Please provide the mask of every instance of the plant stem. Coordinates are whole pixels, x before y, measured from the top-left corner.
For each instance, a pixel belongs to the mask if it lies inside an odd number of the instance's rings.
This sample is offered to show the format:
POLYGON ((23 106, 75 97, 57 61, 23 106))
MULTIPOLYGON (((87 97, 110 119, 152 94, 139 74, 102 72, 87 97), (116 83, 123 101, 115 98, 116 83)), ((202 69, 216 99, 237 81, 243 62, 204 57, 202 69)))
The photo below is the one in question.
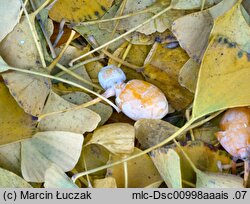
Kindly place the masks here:
MULTIPOLYGON (((97 61, 104 58, 104 55, 100 55, 96 57, 94 57, 92 58, 84 61, 69 68, 67 68, 68 72, 69 70, 72 71, 73 71, 78 68, 84 65, 92 62, 97 61)), ((66 70, 65 72, 63 71, 59 73, 55 75, 55 76, 59 77, 65 74, 66 70)))
POLYGON ((119 110, 119 108, 109 100, 103 96, 89 89, 74 82, 68 81, 68 80, 57 77, 47 74, 33 71, 29 70, 22 69, 8 66, 0 65, 3 67, 7 67, 5 68, 11 70, 25 73, 30 74, 32 74, 38 76, 45 77, 59 81, 63 82, 68 84, 79 88, 85 91, 93 94, 100 98, 106 102, 114 108, 119 110))
POLYGON ((79 177, 84 176, 88 174, 95 173, 95 172, 103 170, 120 164, 136 158, 143 155, 148 153, 155 149, 156 149, 166 144, 177 137, 178 136, 187 130, 187 128, 197 119, 192 119, 189 121, 181 128, 172 135, 163 141, 158 144, 143 151, 135 155, 128 157, 116 162, 109 164, 93 169, 73 175, 72 178, 73 182, 75 182, 79 177))
POLYGON ((223 111, 224 113, 224 110, 220 110, 222 111, 219 111, 211 115, 203 120, 199 121, 200 122, 195 123, 188 128, 188 130, 190 130, 200 126, 216 117, 222 113, 223 111))
POLYGON ((173 7, 169 6, 153 16, 145 21, 139 25, 133 28, 126 32, 114 39, 106 43, 105 43, 102 45, 77 58, 72 60, 69 64, 71 66, 72 66, 74 62, 87 56, 88 56, 93 53, 100 50, 113 43, 123 38, 129 34, 135 31, 141 27, 145 25, 153 20, 157 18, 172 8, 173 7))
POLYGON ((68 47, 70 43, 74 37, 74 35, 77 33, 73 30, 71 30, 71 32, 70 36, 67 41, 65 45, 58 56, 54 60, 47 68, 49 71, 50 72, 52 71, 55 66, 59 61, 62 57, 68 47))
POLYGON ((178 142, 174 139, 173 140, 179 149, 180 149, 184 156, 187 160, 190 165, 195 172, 197 172, 198 169, 196 167, 189 157, 186 153, 182 148, 178 142))
MULTIPOLYGON (((102 52, 110 58, 119 63, 133 69, 137 70, 141 70, 143 68, 138 66, 137 66, 121 59, 115 56, 106 50, 104 49, 100 51, 102 52)), ((98 47, 98 45, 96 41, 92 35, 89 39, 92 43, 98 47)))
POLYGON ((128 13, 128 14, 112 18, 106 19, 97 20, 93 21, 82 22, 75 25, 74 26, 90 25, 101 23, 103 23, 113 21, 119 20, 135 16, 141 14, 146 13, 151 11, 151 12, 156 8, 151 8, 153 7, 142 10, 132 13, 128 13))
MULTIPOLYGON (((64 73, 60 75, 60 76, 67 73, 68 74, 81 81, 84 82, 84 83, 96 88, 99 90, 103 90, 103 88, 102 87, 91 82, 85 79, 79 75, 69 69, 58 63, 55 65, 60 69, 64 71, 64 73)), ((57 77, 59 76, 57 75, 56 75, 57 77)))
MULTIPOLYGON (((33 38, 38 51, 39 55, 43 68, 47 67, 46 66, 45 60, 43 54, 42 49, 39 38, 36 32, 35 26, 34 25, 35 15, 33 15, 37 12, 31 13, 29 18, 29 15, 23 3, 22 0, 20 0, 21 4, 25 14, 28 24, 30 28, 31 32, 33 38), (31 18, 33 22, 32 23, 30 19, 31 18)), ((48 0, 45 2, 46 4, 50 1, 48 0)), ((39 8, 38 9, 40 12, 40 9, 44 4, 39 8)))

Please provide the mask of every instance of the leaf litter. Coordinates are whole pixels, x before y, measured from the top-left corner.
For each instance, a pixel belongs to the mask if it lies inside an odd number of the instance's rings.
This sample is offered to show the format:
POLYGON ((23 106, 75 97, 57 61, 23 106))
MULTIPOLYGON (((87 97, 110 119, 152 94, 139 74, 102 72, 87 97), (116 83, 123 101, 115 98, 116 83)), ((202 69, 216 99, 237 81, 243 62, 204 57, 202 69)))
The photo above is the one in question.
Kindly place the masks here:
MULTIPOLYGON (((101 188, 128 188, 135 187, 156 188, 160 186, 171 188, 208 188, 249 187, 249 157, 235 159, 216 136, 221 129, 222 112, 227 109, 250 106, 250 97, 248 89, 250 85, 249 53, 249 10, 242 1, 229 0, 191 0, 187 1, 179 0, 116 1, 110 0, 80 1, 59 0, 55 2, 47 1, 32 1, 28 6, 18 1, 2 1, 0 16, 0 113, 0 179, 1 187, 41 187, 42 182, 45 188, 84 188, 88 187, 101 188), (172 110, 162 119, 155 119, 152 114, 137 121, 131 120, 128 110, 139 111, 133 109, 138 101, 149 97, 137 95, 136 87, 132 87, 127 97, 131 99, 126 107, 120 107, 119 96, 124 90, 122 84, 134 79, 149 82, 158 87, 165 96, 172 110), (118 76, 110 74, 115 84, 104 93, 98 76, 101 69, 108 65, 114 66, 126 74, 126 81, 121 83, 118 76), (244 160, 244 167, 239 160, 244 160)), ((244 134, 244 141, 249 140, 250 134, 244 134)), ((237 129, 236 135, 247 131, 237 129)))

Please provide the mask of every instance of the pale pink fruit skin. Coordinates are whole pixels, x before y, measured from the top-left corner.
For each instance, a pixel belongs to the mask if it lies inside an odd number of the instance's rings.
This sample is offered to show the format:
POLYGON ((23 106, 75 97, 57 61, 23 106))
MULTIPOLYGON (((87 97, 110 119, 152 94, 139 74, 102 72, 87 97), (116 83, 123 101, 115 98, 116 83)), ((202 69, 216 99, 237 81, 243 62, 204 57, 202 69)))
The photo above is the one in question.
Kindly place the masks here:
POLYGON ((140 80, 131 80, 126 84, 120 87, 122 89, 117 91, 116 103, 118 107, 122 110, 122 112, 132 119, 136 121, 140 119, 162 119, 168 112, 168 104, 167 100, 165 96, 161 90, 155 86, 147 82, 140 80))
POLYGON ((220 127, 222 131, 220 131, 216 133, 215 134, 217 138, 226 151, 230 153, 232 156, 236 158, 245 160, 250 159, 250 109, 246 107, 240 107, 236 108, 228 109, 223 116, 220 123, 220 127))

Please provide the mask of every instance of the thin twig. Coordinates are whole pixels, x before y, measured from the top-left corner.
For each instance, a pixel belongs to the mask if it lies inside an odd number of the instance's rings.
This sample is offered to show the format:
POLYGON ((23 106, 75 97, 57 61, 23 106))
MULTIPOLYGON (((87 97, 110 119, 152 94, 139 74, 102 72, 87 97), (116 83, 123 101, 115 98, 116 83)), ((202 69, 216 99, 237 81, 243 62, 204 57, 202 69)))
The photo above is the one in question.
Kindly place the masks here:
MULTIPOLYGON (((104 49, 100 51, 102 52, 110 58, 119 63, 130 68, 134 69, 138 71, 142 70, 143 68, 130 63, 119 58, 107 51, 108 50, 106 50, 104 49)), ((90 36, 89 39, 94 45, 98 47, 98 45, 94 37, 92 36, 90 36)))
POLYGON ((72 60, 69 64, 71 66, 73 66, 73 63, 78 60, 90 55, 91 54, 102 49, 111 44, 123 38, 129 34, 135 31, 143 26, 147 24, 153 20, 157 18, 172 8, 173 7, 169 6, 153 16, 149 19, 145 21, 139 25, 133 28, 126 32, 114 39, 96 48, 81 56, 72 60))
POLYGON ((155 149, 156 149, 166 144, 181 134, 187 130, 187 129, 196 119, 195 120, 194 118, 189 121, 181 128, 172 135, 163 141, 158 144, 143 151, 139 153, 129 157, 122 159, 119 161, 102 166, 94 169, 92 169, 88 171, 82 172, 74 175, 73 174, 72 179, 74 183, 79 177, 84 176, 88 174, 90 174, 115 166, 127 161, 129 161, 136 158, 148 153, 155 149))
POLYGON ((128 14, 112 18, 106 19, 97 20, 93 21, 81 22, 73 25, 76 26, 92 25, 94 24, 105 23, 107 22, 119 20, 135 16, 141 14, 149 12, 153 12, 155 8, 151 7, 152 8, 149 8, 142 10, 132 13, 128 13, 128 14))
POLYGON ((47 74, 34 71, 23 69, 13 67, 5 65, 1 65, 2 67, 6 67, 6 70, 11 70, 25 73, 34 75, 48 78, 53 79, 58 81, 63 82, 76 87, 81 89, 94 95, 100 98, 106 102, 114 108, 120 110, 118 107, 109 100, 103 96, 83 86, 71 81, 57 77, 47 74))
MULTIPOLYGON (((56 54, 52 44, 45 28, 41 18, 40 14, 38 14, 37 13, 36 18, 39 24, 44 36, 46 41, 51 53, 51 55, 53 59, 56 58, 56 54)), ((36 9, 33 1, 30 1, 31 5, 34 11, 36 9)))
POLYGON ((45 60, 43 54, 42 49, 39 38, 36 31, 34 24, 35 17, 40 11, 40 10, 44 8, 50 0, 47 0, 44 4, 31 14, 30 13, 30 18, 29 15, 22 1, 23 0, 20 0, 22 6, 26 17, 27 19, 28 24, 30 28, 31 32, 33 38, 38 51, 39 55, 43 68, 47 67, 46 66, 45 60), (30 19, 32 19, 33 22, 32 23, 30 19))
MULTIPOLYGON (((74 66, 67 69, 68 70, 73 71, 78 68, 84 65, 92 62, 97 61, 104 58, 105 56, 102 54, 96 57, 94 57, 90 59, 84 61, 78 64, 74 65, 74 66)), ((56 76, 59 77, 65 74, 65 72, 63 71, 61 72, 60 72, 54 76, 56 76)))
MULTIPOLYGON (((103 88, 102 87, 91 82, 85 79, 81 76, 67 68, 62 65, 58 63, 55 65, 64 72, 62 75, 66 74, 66 73, 81 81, 86 84, 96 88, 99 90, 103 90, 103 88)), ((57 77, 59 76, 57 75, 56 75, 57 77)))
POLYGON ((71 30, 71 32, 70 36, 67 41, 60 53, 54 60, 47 68, 49 71, 50 73, 62 57, 68 47, 70 43, 74 37, 74 35, 77 33, 73 30, 71 30))

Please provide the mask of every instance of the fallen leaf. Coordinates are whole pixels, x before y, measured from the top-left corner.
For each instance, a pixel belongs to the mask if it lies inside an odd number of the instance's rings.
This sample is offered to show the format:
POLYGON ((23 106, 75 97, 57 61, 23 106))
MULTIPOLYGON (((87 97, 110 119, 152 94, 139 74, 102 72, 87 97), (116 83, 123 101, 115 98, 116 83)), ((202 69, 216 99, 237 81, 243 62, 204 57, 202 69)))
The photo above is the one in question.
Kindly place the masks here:
POLYGON ((249 26, 245 20, 241 12, 241 4, 242 0, 238 1, 237 2, 237 3, 230 11, 226 13, 222 16, 218 17, 215 22, 211 35, 213 37, 218 36, 222 36, 226 37, 237 44, 241 50, 248 52, 250 49, 250 39, 249 41, 250 30, 249 26))
POLYGON ((0 146, 0 167, 12 172, 20 176, 21 176, 21 147, 20 142, 18 143, 14 143, 6 145, 0 146))
MULTIPOLYGON (((171 0, 171 7, 174 9, 200 9, 202 6, 203 0, 171 0)), ((211 6, 212 6, 220 2, 222 0, 206 0, 204 6, 206 7, 204 8, 211 6)))
MULTIPOLYGON (((102 146, 100 145, 92 144, 90 145, 85 146, 82 148, 82 152, 78 162, 75 168, 79 172, 85 171, 85 162, 86 164, 87 169, 93 169, 104 165, 108 162, 109 158, 110 152, 102 146)), ((99 171, 92 174, 91 175, 91 176, 103 178, 104 177, 106 173, 106 168, 105 170, 99 171)))
POLYGON ((60 167, 64 172, 70 171, 76 164, 80 156, 83 140, 83 135, 69 132, 57 131, 47 131, 45 132, 39 132, 35 134, 32 138, 25 141, 21 142, 21 168, 23 177, 26 181, 35 182, 44 182, 44 176, 47 169, 54 163, 60 167))
MULTIPOLYGON (((128 188, 143 188, 149 185, 158 181, 161 181, 162 179, 152 161, 148 155, 144 153, 144 155, 137 158, 129 161, 127 162, 128 174, 128 188)), ((124 186, 124 173, 123 164, 119 165, 117 165, 108 169, 107 172, 107 176, 111 176, 115 178, 116 179, 117 187, 119 188, 123 188, 124 186)), ((112 163, 121 159, 122 158, 118 155, 112 155, 110 158, 109 162, 112 163)), ((128 157, 139 153, 142 151, 139 149, 135 148, 133 153, 126 156, 128 156, 128 157)))
POLYGON ((152 48, 151 53, 149 53, 148 57, 145 62, 143 73, 147 81, 155 85, 163 91, 166 96, 168 101, 175 110, 181 110, 185 108, 190 104, 193 99, 193 94, 179 84, 178 79, 179 72, 182 67, 186 62, 188 60, 188 56, 184 50, 179 47, 174 49, 166 48, 164 44, 156 44, 156 46, 152 48))
POLYGON ((54 164, 52 164, 45 172, 44 187, 47 188, 78 188, 78 186, 65 174, 63 170, 54 164))
POLYGON ((194 136, 195 140, 202 141, 208 144, 210 144, 214 145, 218 143, 218 141, 215 135, 215 133, 219 131, 220 130, 219 125, 219 121, 220 123, 221 116, 219 116, 213 119, 201 126, 193 129, 194 136))
POLYGON ((181 86, 182 86, 188 89, 190 92, 195 93, 197 81, 198 80, 198 76, 200 68, 200 65, 195 61, 191 58, 183 65, 183 66, 180 71, 178 80, 181 86))
POLYGON ((202 58, 207 47, 210 34, 214 24, 214 21, 217 17, 222 15, 228 11, 238 0, 223 0, 215 6, 203 11, 192 13, 188 15, 182 17, 175 20, 172 26, 172 30, 179 42, 181 47, 187 52, 192 59, 198 62, 201 62, 202 58))
POLYGON ((18 22, 19 20, 19 16, 21 4, 20 1, 12 0, 7 1, 3 0, 0 1, 1 6, 0 15, 0 27, 5 29, 1 29, 0 34, 0 42, 6 37, 8 33, 10 33, 18 22))
MULTIPOLYGON (((96 44, 91 41, 91 38, 94 38, 97 44, 100 45, 104 44, 109 41, 111 40, 111 38, 112 32, 108 32, 107 30, 101 29, 99 28, 98 24, 94 25, 82 25, 73 27, 74 31, 75 30, 83 36, 88 42, 88 43, 94 47, 96 47, 96 44)), ((125 40, 121 39, 109 45, 109 49, 112 51, 116 50, 124 41, 125 40)), ((115 38, 119 36, 119 33, 117 32, 116 31, 113 37, 114 38, 115 38)))
POLYGON ((141 149, 146 149, 158 144, 170 136, 178 130, 179 128, 167 122, 161 120, 145 119, 140 119, 134 124, 135 130, 135 136, 141 145, 141 149))
POLYGON ((23 108, 25 112, 31 115, 36 116, 40 115, 43 110, 45 102, 49 93, 51 88, 51 84, 50 80, 44 77, 37 76, 18 72, 14 71, 12 72, 2 74, 2 76, 7 87, 8 87, 11 94, 15 99, 17 102, 19 106, 23 108))
POLYGON ((163 182, 164 181, 157 181, 153 183, 143 188, 159 188, 160 186, 163 182))
POLYGON ((197 173, 196 189, 197 188, 244 188, 243 185, 243 179, 240 177, 235 175, 218 173, 213 173, 203 172, 198 170, 197 173))
POLYGON ((2 40, 0 44, 0 54, 5 61, 6 61, 8 65, 25 69, 32 68, 34 69, 38 67, 41 67, 40 57, 33 39, 27 19, 27 18, 23 17, 11 33, 9 33, 7 37, 2 40))
MULTIPOLYGON (((112 114, 113 110, 111 107, 100 102, 94 105, 88 107, 88 109, 89 109, 95 112, 100 115, 101 119, 101 120, 98 125, 100 126, 104 124, 110 117, 112 114)), ((64 95, 61 97, 71 103, 78 105, 85 103, 92 100, 92 98, 87 94, 83 92, 72 92, 72 93, 64 95)))
POLYGON ((182 188, 181 166, 179 155, 174 151, 175 150, 170 149, 166 151, 161 151, 166 149, 157 149, 153 151, 152 151, 150 155, 152 160, 153 160, 154 164, 158 170, 166 184, 167 184, 168 188, 182 188))
MULTIPOLYGON (((40 131, 52 131, 56 130, 61 131, 66 131, 78 133, 82 134, 86 132, 90 132, 94 130, 97 126, 101 119, 99 115, 94 112, 93 111, 86 108, 83 108, 75 110, 70 110, 66 112, 50 115, 42 119, 39 123, 38 127, 40 131)), ((42 114, 46 114, 49 113, 63 110, 71 108, 77 106, 75 105, 70 103, 65 100, 64 99, 53 92, 51 92, 49 96, 45 106, 42 114)))
POLYGON ((0 168, 0 188, 32 188, 32 186, 23 179, 15 174, 11 172, 4 169, 0 168))
MULTIPOLYGON (((196 167, 198 169, 204 172, 220 172, 220 170, 217 165, 217 162, 220 161, 223 165, 230 164, 231 164, 231 160, 229 155, 225 151, 219 150, 200 141, 189 141, 186 146, 182 146, 182 148, 186 153, 196 167)), ((180 157, 181 165, 181 169, 182 179, 191 183, 195 183, 196 174, 182 153, 178 147, 174 148, 174 149, 178 154, 180 157)))
POLYGON ((249 79, 250 77, 249 58, 249 54, 239 49, 235 43, 235 42, 230 41, 230 39, 218 36, 212 39, 204 56, 202 64, 200 70, 196 93, 193 106, 192 117, 195 118, 199 118, 213 112, 224 109, 232 107, 241 106, 246 106, 250 105, 250 93, 248 90, 250 83, 249 79))
MULTIPOLYGON (((125 59, 124 60, 132 64, 137 66, 142 67, 147 56, 151 48, 151 46, 145 45, 131 45, 131 47, 125 59)), ((123 65, 121 65, 121 68, 124 72, 128 80, 134 79, 138 79, 142 80, 144 79, 141 73, 136 70, 134 70, 123 65)), ((127 42, 125 43, 124 43, 112 54, 115 56, 121 59, 122 59, 125 52, 127 48, 128 44, 127 42)), ((108 62, 109 66, 110 65, 118 66, 119 63, 114 60, 110 58, 108 62)))
POLYGON ((128 154, 134 151, 134 147, 135 131, 133 126, 125 123, 114 123, 112 124, 104 125, 104 126, 97 128, 94 132, 92 137, 88 143, 85 145, 94 144, 98 144, 103 146, 107 149, 114 154, 128 154))
POLYGON ((95 179, 93 182, 93 187, 96 188, 117 188, 116 182, 115 178, 111 177, 106 177, 108 178, 100 179, 95 179))
MULTIPOLYGON (((118 25, 117 28, 119 30, 129 30, 141 24, 152 17, 161 10, 162 10, 162 5, 154 4, 158 1, 152 0, 144 0, 143 2, 140 0, 127 0, 126 5, 123 12, 123 15, 136 12, 140 10, 143 10, 148 8, 154 6, 154 9, 146 13, 141 14, 133 16, 132 17, 120 20, 118 25), (158 5, 159 8, 157 8, 158 5)), ((182 16, 186 14, 187 14, 187 12, 183 10, 169 10, 154 20, 151 21, 145 25, 136 30, 136 31, 144 34, 147 35, 157 32, 161 33, 170 28, 173 21, 182 16)), ((120 13, 120 10, 118 10, 117 13, 120 13)))
POLYGON ((84 1, 72 0, 58 0, 54 5, 50 11, 49 16, 55 21, 59 22, 63 19, 64 19, 69 22, 80 22, 88 20, 94 20, 100 18, 111 6, 113 2, 113 0, 88 0, 84 1))
POLYGON ((35 131, 35 121, 36 119, 24 112, 18 105, 14 99, 9 92, 8 88, 2 83, 0 81, 0 111, 1 115, 0 120, 0 145, 7 144, 18 141, 23 139, 30 138, 35 131))

